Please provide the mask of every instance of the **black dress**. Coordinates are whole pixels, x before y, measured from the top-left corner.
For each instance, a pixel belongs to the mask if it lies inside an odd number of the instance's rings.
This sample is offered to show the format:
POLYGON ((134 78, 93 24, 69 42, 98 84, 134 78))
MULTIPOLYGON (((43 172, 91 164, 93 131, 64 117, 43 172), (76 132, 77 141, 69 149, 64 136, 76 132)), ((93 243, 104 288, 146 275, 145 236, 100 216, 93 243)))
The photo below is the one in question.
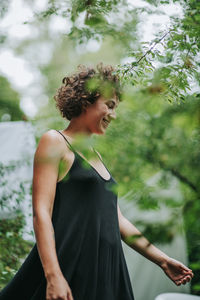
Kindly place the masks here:
MULTIPOLYGON (((68 282, 73 294, 74 300, 134 300, 131 284, 123 252, 119 227, 117 209, 117 196, 113 189, 117 183, 110 174, 110 179, 106 180, 88 163, 74 150, 66 139, 69 146, 74 152, 75 158, 68 174, 57 184, 52 219, 55 235, 57 255, 62 272, 68 282)), ((35 245, 17 273, 5 288, 0 292, 0 300, 11 300, 15 299, 26 300, 45 300, 46 290, 46 281, 38 253, 36 243, 35 245)))

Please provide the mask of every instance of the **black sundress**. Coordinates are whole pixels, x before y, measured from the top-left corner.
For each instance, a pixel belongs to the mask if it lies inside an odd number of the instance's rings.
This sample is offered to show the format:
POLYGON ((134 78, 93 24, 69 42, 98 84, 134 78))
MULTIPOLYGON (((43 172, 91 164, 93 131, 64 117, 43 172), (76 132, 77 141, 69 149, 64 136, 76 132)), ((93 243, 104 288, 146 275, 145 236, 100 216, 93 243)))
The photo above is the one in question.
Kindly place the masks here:
MULTIPOLYGON (((66 138, 62 135, 67 142, 69 147, 74 153, 74 160, 69 172, 57 185, 52 217, 52 221, 55 233, 56 250, 61 270, 64 276, 68 282, 73 294, 74 300, 134 300, 133 292, 123 251, 119 227, 117 209, 117 195, 113 190, 116 186, 116 182, 112 176, 107 180, 102 177, 89 163, 76 152, 66 138)), ((36 243, 16 274, 6 287, 0 293, 0 300, 11 300, 15 299, 26 300, 46 300, 46 281, 38 253, 36 243)))

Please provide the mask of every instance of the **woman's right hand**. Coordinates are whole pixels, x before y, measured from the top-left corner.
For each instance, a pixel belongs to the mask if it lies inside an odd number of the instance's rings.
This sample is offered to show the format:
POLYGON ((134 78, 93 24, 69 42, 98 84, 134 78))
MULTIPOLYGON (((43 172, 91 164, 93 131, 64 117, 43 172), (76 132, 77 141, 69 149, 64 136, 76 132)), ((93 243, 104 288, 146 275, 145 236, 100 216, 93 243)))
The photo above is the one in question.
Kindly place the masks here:
POLYGON ((56 277, 48 279, 47 280, 46 296, 46 300, 74 300, 73 295, 72 297, 72 292, 67 281, 66 280, 63 276, 56 276, 56 277))

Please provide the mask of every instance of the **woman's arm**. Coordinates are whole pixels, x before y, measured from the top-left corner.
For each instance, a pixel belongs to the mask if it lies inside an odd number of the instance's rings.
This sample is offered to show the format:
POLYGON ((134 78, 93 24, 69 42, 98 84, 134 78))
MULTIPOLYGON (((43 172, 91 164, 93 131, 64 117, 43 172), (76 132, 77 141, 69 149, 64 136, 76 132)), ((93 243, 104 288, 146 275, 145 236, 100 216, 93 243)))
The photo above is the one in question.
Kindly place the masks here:
POLYGON ((121 236, 124 242, 142 255, 156 264, 161 267, 168 277, 177 285, 184 284, 190 281, 193 276, 192 270, 188 268, 181 263, 171 258, 164 253, 149 242, 134 225, 125 218, 122 214, 118 205, 118 214, 119 224, 121 236))
MULTIPOLYGON (((56 251, 54 235, 54 231, 51 219, 59 170, 59 165, 64 152, 63 143, 61 143, 60 138, 54 131, 49 131, 42 136, 35 154, 34 161, 33 184, 33 223, 36 239, 38 251, 47 281, 47 292, 46 299, 50 300, 53 299, 61 299, 72 300, 72 294, 67 282, 63 276, 59 264, 56 251)), ((66 146, 64 143, 66 152, 66 146)))

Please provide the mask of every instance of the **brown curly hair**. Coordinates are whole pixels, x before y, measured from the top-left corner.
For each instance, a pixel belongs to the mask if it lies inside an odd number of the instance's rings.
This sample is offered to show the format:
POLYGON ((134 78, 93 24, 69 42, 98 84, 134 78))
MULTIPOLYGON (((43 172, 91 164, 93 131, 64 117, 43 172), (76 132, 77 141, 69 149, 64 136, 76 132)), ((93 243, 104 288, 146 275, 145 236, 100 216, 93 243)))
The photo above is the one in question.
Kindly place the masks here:
POLYGON ((119 78, 116 73, 114 68, 110 65, 105 66, 101 63, 96 66, 97 71, 91 67, 87 67, 83 65, 78 65, 78 72, 68 77, 64 77, 62 81, 63 85, 58 89, 56 94, 54 97, 57 107, 60 111, 62 116, 67 119, 70 120, 75 117, 78 117, 87 106, 93 103, 102 95, 106 98, 115 95, 121 102, 121 96, 122 88, 120 85, 119 78))

